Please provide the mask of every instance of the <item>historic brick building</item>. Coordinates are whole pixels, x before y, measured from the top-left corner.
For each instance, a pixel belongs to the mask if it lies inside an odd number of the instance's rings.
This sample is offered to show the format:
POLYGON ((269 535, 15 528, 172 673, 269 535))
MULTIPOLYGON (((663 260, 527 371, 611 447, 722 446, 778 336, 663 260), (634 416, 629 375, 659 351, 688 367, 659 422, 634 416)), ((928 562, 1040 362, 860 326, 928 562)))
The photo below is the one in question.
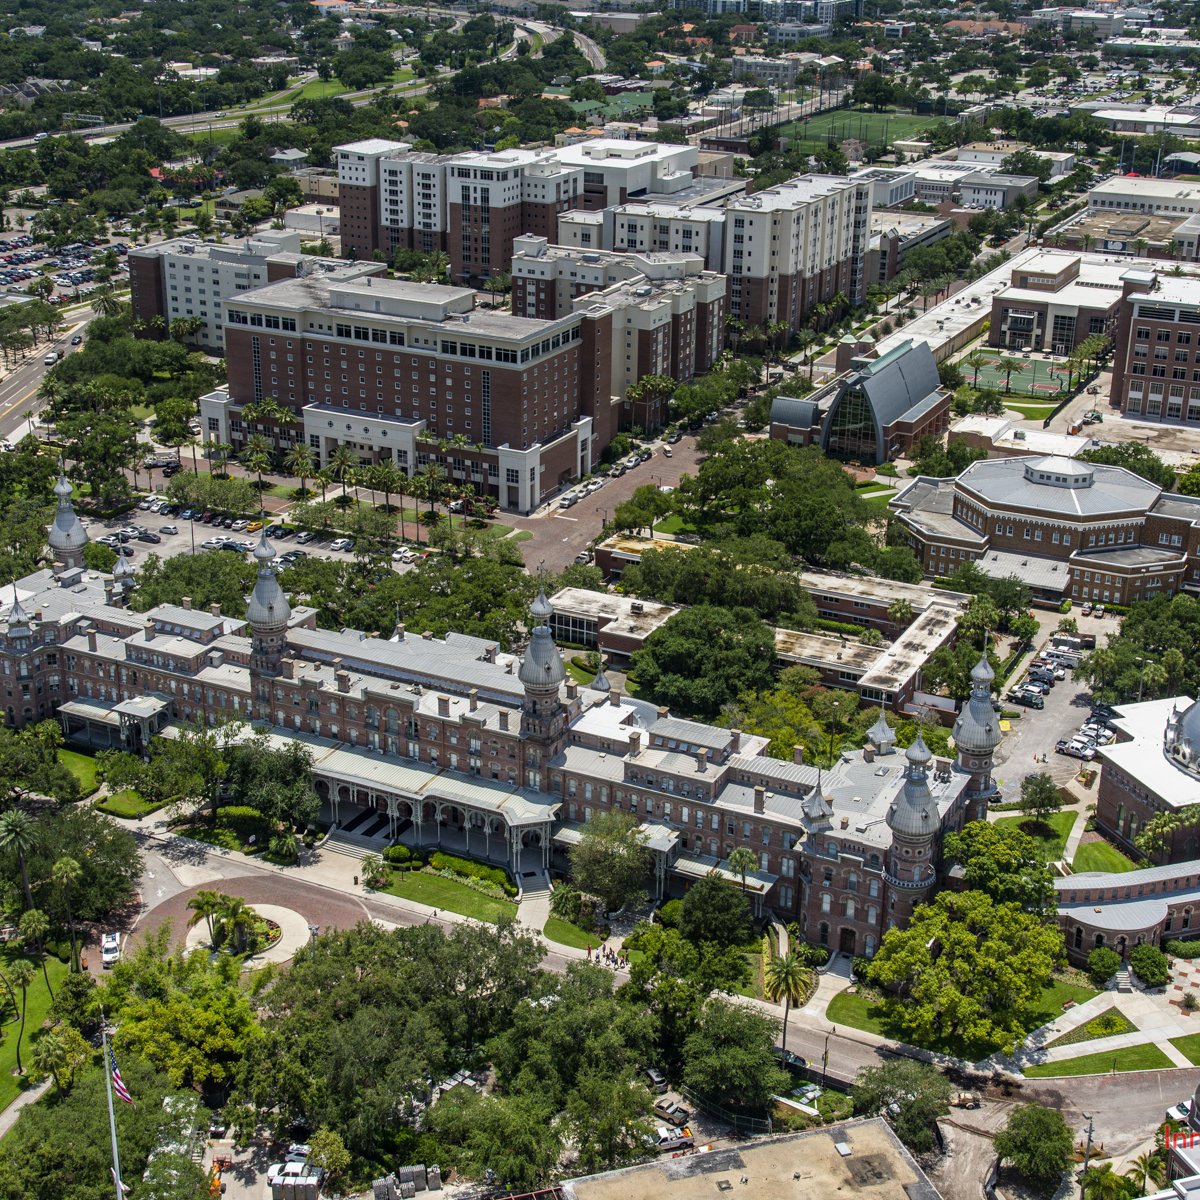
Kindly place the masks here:
POLYGON ((963 561, 974 561, 992 577, 1017 576, 1028 584, 1038 602, 1057 605, 1063 600, 1126 604, 1200 585, 1200 499, 1170 493, 1122 468, 1048 456, 978 460, 954 478, 917 477, 889 503, 906 541, 931 577, 951 574, 963 561))
POLYGON ((844 751, 832 770, 766 756, 767 739, 679 718, 611 688, 602 671, 587 689, 569 679, 552 632, 554 609, 542 594, 531 608, 529 642, 520 657, 473 637, 414 635, 398 624, 390 637, 317 628, 314 610, 291 606, 271 567, 274 551, 263 536, 254 554, 259 567, 244 622, 182 602, 135 613, 126 605, 131 577, 103 578, 78 566, 86 541, 64 481, 50 544, 60 565, 18 581, 0 624, 0 658, 11 726, 57 713, 69 737, 138 750, 171 725, 255 722, 281 744, 298 740, 313 754, 312 777, 332 819, 345 823, 367 809, 380 833, 412 843, 446 845, 526 872, 565 864, 563 853, 594 814, 616 808, 638 817, 651 850, 653 895, 673 895, 714 870, 735 880, 727 860, 735 847, 752 848, 759 864, 745 882, 754 906, 799 922, 810 940, 851 954, 873 954, 885 930, 904 921, 939 886, 942 836, 985 813, 994 790, 990 764, 1001 734, 991 704, 992 673, 983 660, 973 672, 972 696, 955 725, 958 759, 935 762, 920 739, 901 756, 882 711, 862 751, 844 751))

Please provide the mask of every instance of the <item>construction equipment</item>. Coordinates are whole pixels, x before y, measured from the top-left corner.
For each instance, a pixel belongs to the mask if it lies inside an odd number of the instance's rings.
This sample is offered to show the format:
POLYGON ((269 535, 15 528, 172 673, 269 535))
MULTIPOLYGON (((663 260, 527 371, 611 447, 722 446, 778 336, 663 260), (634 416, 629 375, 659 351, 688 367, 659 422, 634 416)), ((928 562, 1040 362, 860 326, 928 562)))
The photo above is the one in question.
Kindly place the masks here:
POLYGON ((208 1182, 208 1196, 215 1198, 219 1197, 226 1192, 226 1185, 221 1179, 222 1171, 232 1165, 232 1159, 228 1157, 215 1158, 211 1166, 208 1182))

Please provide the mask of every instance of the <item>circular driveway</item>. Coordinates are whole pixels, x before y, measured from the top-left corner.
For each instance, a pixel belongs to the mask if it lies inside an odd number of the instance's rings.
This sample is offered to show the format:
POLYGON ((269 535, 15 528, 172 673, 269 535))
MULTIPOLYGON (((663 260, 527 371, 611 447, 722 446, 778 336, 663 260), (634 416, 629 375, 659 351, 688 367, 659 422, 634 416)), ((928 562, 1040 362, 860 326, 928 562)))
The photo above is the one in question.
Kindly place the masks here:
POLYGON ((187 941, 189 921, 193 915, 186 905, 198 891, 207 889, 241 897, 252 906, 271 906, 296 913, 307 924, 317 924, 321 930, 350 928, 371 917, 365 906, 357 899, 288 878, 265 874, 255 874, 215 880, 185 890, 165 900, 145 913, 131 937, 135 948, 141 938, 169 922, 172 926, 172 944, 174 948, 183 948, 187 941))

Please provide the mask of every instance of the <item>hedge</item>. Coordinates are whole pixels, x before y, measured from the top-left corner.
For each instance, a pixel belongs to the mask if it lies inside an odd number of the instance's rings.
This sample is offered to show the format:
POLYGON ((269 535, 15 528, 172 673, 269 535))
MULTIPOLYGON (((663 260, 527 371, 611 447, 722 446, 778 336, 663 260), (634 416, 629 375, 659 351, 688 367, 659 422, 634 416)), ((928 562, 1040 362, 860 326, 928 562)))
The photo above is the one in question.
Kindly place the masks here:
POLYGON ((454 874, 488 883, 501 889, 506 896, 516 897, 518 890, 504 869, 489 867, 470 860, 436 851, 429 859, 429 866, 436 871, 448 871, 454 874))
POLYGON ((849 623, 825 618, 817 618, 814 624, 815 628, 822 631, 842 634, 853 637, 859 637, 863 632, 863 627, 849 623))
POLYGON ((1171 956, 1188 959, 1200 957, 1200 940, 1186 941, 1173 939, 1169 939, 1165 944, 1166 953, 1171 956))

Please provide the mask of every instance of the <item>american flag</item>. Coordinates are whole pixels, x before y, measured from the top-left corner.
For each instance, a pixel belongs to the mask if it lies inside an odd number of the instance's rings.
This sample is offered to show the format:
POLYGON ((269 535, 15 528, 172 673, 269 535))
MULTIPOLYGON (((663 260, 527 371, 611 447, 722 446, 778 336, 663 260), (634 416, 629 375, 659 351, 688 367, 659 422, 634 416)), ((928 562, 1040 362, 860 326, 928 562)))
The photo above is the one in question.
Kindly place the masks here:
POLYGON ((110 1046, 109 1057, 112 1085, 115 1094, 125 1102, 132 1105, 134 1101, 123 1080, 116 1062, 114 1053, 110 1046))

